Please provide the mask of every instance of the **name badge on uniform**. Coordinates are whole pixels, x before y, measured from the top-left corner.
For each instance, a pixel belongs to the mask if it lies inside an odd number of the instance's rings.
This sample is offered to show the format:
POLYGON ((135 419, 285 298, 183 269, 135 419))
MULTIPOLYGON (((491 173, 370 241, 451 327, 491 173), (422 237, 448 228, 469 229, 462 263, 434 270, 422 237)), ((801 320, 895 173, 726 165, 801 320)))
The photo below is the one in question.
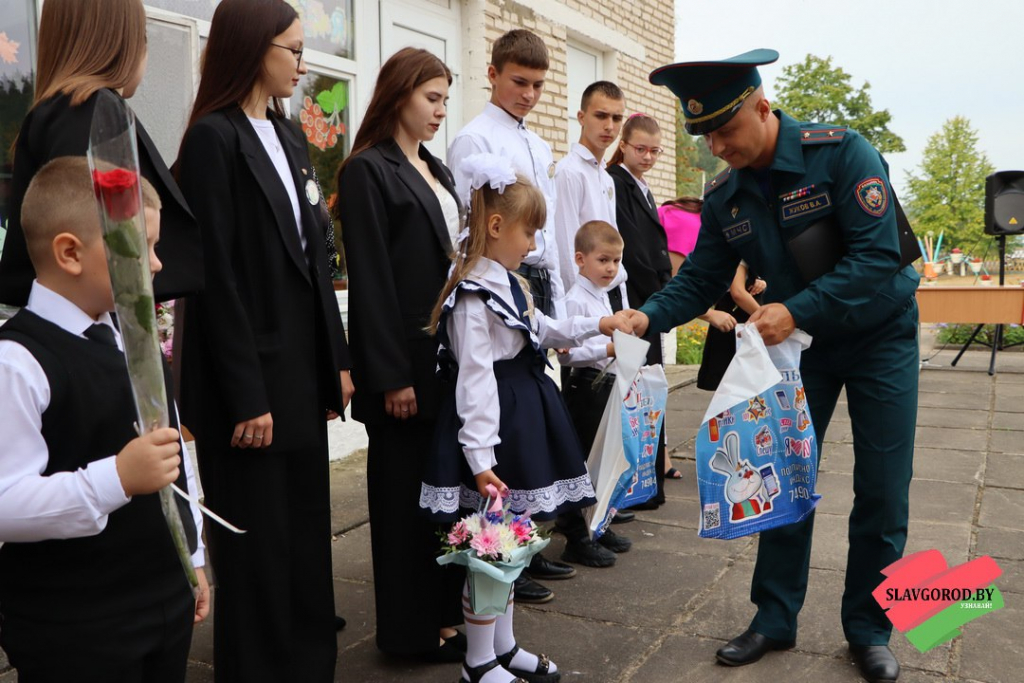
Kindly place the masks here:
POLYGON ((822 192, 811 196, 797 198, 783 204, 781 208, 782 214, 782 220, 786 221, 824 210, 831 206, 831 201, 827 192, 822 192))
POLYGON ((316 182, 312 179, 308 179, 305 184, 305 192, 308 202, 312 205, 317 205, 320 200, 320 192, 316 182))
POLYGON ((733 242, 745 236, 752 234, 752 227, 749 220, 746 220, 739 223, 723 228, 723 235, 728 242, 733 242))
POLYGON ((554 162, 551 162, 547 169, 547 174, 549 179, 554 179, 556 172, 556 166, 554 162))

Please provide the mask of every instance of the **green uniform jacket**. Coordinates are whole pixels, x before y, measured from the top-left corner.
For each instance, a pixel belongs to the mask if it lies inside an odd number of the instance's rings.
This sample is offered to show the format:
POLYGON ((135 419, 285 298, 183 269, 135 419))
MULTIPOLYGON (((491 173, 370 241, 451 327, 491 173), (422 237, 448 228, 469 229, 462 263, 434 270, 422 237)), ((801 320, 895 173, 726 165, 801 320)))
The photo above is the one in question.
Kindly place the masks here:
POLYGON ((778 110, 780 127, 776 150, 768 175, 768 201, 751 169, 728 170, 707 184, 700 232, 695 248, 674 279, 640 309, 650 317, 651 330, 664 331, 700 315, 728 288, 741 258, 768 283, 763 302, 785 304, 798 326, 820 341, 872 330, 899 312, 915 293, 919 277, 911 267, 899 268, 900 252, 887 165, 877 151, 855 131, 799 122, 778 110), (831 272, 805 284, 786 242, 829 214, 837 219, 846 253, 831 272))

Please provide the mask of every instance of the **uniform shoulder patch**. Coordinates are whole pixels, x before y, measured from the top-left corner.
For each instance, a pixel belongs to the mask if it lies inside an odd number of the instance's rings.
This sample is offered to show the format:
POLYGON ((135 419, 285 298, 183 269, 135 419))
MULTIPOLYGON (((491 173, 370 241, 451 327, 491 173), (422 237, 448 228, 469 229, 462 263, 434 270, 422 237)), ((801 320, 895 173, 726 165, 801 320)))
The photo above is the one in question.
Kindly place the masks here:
POLYGON ((833 144, 841 142, 844 138, 848 130, 848 127, 832 127, 828 128, 803 129, 800 134, 802 144, 806 145, 833 144))
POLYGON ((704 193, 705 197, 714 191, 725 185, 730 177, 733 168, 730 167, 721 172, 704 186, 704 193))
POLYGON ((858 203, 863 210, 870 215, 880 218, 886 211, 889 204, 889 193, 885 182, 877 175, 863 180, 855 186, 855 196, 858 203))

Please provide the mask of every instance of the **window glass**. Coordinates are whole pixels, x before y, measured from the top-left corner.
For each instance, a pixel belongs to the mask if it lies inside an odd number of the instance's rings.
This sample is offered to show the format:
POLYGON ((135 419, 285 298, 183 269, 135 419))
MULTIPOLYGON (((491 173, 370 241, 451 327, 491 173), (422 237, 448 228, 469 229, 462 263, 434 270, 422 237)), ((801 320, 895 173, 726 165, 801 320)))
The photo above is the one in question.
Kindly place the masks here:
POLYGON ((12 167, 11 147, 18 134, 23 120, 31 105, 34 91, 35 44, 35 6, 33 0, 5 0, 3 13, 0 19, 0 251, 2 248, 8 216, 7 200, 12 167))

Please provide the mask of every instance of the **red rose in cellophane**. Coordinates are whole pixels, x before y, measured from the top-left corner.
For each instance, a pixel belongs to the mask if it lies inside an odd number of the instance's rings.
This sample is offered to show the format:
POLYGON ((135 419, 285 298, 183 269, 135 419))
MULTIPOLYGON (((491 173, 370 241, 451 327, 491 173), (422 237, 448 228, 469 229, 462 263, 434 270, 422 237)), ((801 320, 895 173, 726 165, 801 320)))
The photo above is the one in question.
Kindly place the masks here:
POLYGON ((97 197, 102 198, 106 212, 113 221, 123 221, 133 217, 139 212, 139 197, 138 178, 136 173, 122 168, 116 168, 108 171, 93 170, 94 189, 97 197))

